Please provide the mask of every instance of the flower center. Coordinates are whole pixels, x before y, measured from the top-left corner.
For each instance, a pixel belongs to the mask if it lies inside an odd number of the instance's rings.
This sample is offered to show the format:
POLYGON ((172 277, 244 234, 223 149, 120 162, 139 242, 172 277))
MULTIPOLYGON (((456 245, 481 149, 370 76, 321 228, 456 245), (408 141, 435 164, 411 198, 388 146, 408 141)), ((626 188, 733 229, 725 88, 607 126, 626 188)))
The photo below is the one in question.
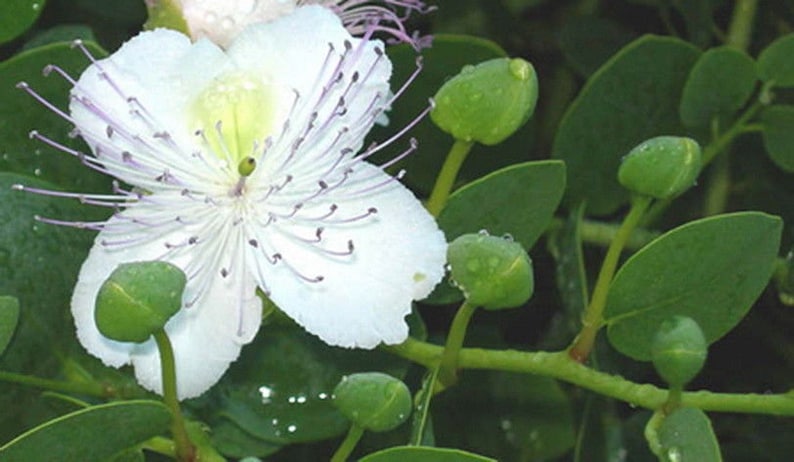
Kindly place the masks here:
MULTIPOLYGON (((272 130, 276 116, 276 98, 272 87, 263 83, 261 79, 241 73, 232 73, 218 78, 207 88, 199 94, 192 106, 192 120, 195 126, 204 133, 211 152, 221 159, 227 161, 230 166, 238 166, 249 158, 254 156, 257 147, 262 145, 272 130)), ((253 172, 253 164, 249 173, 253 172)))

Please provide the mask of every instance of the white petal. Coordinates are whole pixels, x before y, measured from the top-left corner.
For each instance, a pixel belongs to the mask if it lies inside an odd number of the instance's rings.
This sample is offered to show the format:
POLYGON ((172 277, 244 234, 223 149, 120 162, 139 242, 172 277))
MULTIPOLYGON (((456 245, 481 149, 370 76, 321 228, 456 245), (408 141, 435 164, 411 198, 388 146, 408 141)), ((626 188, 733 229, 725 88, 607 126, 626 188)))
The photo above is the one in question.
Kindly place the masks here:
MULTIPOLYGON (((188 114, 197 95, 218 75, 229 70, 231 65, 222 50, 205 40, 192 44, 186 36, 165 28, 141 33, 124 44, 118 51, 90 66, 82 75, 73 89, 70 111, 75 124, 95 154, 119 158, 122 151, 129 151, 135 156, 148 156, 149 160, 162 165, 168 164, 188 169, 197 164, 188 154, 199 149, 199 140, 190 127, 188 114), (169 144, 158 138, 156 134, 168 132, 180 149, 169 149, 169 144), (91 106, 81 103, 82 98, 88 99, 91 106), (112 135, 108 130, 109 125, 113 130, 112 135), (97 153, 98 144, 101 152, 97 153)), ((106 165, 114 175, 132 184, 138 185, 134 176, 125 175, 123 170, 106 165)))
MULTIPOLYGON (((255 282, 245 270, 244 254, 231 238, 228 245, 219 247, 221 258, 218 262, 207 261, 209 273, 204 281, 197 277, 190 278, 183 298, 185 303, 198 299, 192 306, 182 308, 166 325, 166 330, 173 345, 176 359, 179 399, 197 396, 214 384, 237 357, 242 346, 253 338, 261 322, 261 302, 255 295, 255 282), (220 274, 220 268, 229 268, 228 278, 220 274)), ((118 367, 131 362, 134 366, 137 379, 144 387, 157 392, 162 392, 159 357, 152 339, 140 345, 110 341, 98 332, 93 316, 96 294, 101 284, 120 263, 158 259, 171 262, 183 269, 195 267, 196 259, 211 259, 212 243, 200 244, 185 252, 168 252, 165 243, 173 244, 184 242, 196 231, 206 227, 206 223, 160 234, 143 226, 136 232, 120 235, 115 231, 126 225, 118 218, 112 218, 107 225, 108 231, 101 232, 81 270, 72 300, 72 311, 77 327, 78 337, 85 348, 108 365, 118 367), (102 240, 135 239, 145 237, 141 244, 103 245, 102 240)), ((149 215, 145 207, 132 207, 124 212, 125 216, 146 220, 149 215)), ((225 234, 220 233, 215 237, 222 239, 235 233, 227 230, 225 234)))
POLYGON ((296 0, 182 0, 183 15, 188 23, 191 35, 194 39, 202 37, 206 37, 224 47, 228 46, 234 39, 247 25, 260 22, 266 22, 287 14, 295 8, 296 0))
MULTIPOLYGON (((353 241, 354 249, 351 256, 335 256, 284 234, 311 235, 312 227, 293 223, 281 224, 282 233, 270 231, 267 243, 284 259, 275 263, 259 260, 262 282, 270 291, 270 298, 297 322, 329 344, 347 347, 373 348, 380 343, 394 344, 406 340, 408 329, 404 317, 410 312, 412 301, 424 298, 443 277, 446 254, 445 238, 435 222, 414 195, 396 180, 385 186, 380 186, 355 198, 345 198, 338 194, 338 217, 352 216, 373 207, 377 208, 377 213, 362 219, 334 226, 325 220, 321 247, 329 251, 346 249, 348 240, 353 241), (310 282, 305 279, 322 276, 322 282, 310 282)), ((358 164, 355 178, 371 177, 365 184, 372 186, 391 179, 378 168, 368 164, 358 164)), ((329 201, 300 211, 305 216, 317 216, 328 212, 329 201)))

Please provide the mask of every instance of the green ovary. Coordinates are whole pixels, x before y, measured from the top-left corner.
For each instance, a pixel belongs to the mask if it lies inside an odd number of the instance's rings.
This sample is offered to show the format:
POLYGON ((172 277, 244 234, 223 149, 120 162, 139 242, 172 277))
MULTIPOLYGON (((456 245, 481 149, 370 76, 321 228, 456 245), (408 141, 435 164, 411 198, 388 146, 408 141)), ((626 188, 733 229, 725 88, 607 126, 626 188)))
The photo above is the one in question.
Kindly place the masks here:
POLYGON ((253 155, 254 145, 260 146, 271 132, 275 121, 276 98, 272 87, 264 83, 257 76, 235 73, 225 75, 215 79, 210 86, 200 93, 192 105, 191 121, 194 127, 203 131, 212 153, 236 166, 253 155), (220 121, 220 130, 216 127, 220 121))

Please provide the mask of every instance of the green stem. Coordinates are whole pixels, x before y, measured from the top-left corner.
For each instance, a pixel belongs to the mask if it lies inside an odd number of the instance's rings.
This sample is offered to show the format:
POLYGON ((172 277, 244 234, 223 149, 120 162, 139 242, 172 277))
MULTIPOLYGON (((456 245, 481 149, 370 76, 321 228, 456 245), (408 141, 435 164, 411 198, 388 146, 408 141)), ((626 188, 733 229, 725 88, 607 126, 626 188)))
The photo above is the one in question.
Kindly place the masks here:
POLYGON ((141 444, 141 448, 153 452, 173 458, 176 458, 176 447, 174 441, 164 437, 158 436, 150 439, 141 444))
POLYGON ((468 142, 460 140, 456 140, 448 154, 443 166, 437 178, 432 192, 426 204, 426 208, 433 216, 437 217, 445 205, 457 177, 459 171, 465 159, 473 146, 474 142, 468 142))
POLYGON ((457 369, 458 355, 462 347, 468 325, 472 316, 476 310, 477 306, 465 301, 460 307, 454 318, 448 334, 446 343, 440 363, 438 376, 439 380, 444 387, 448 387, 457 381, 457 369))
POLYGON ((590 303, 586 309, 583 318, 583 327, 573 344, 569 350, 571 357, 580 362, 585 361, 592 350, 597 332, 603 325, 603 312, 606 305, 608 291, 618 265, 621 254, 632 232, 637 226, 644 213, 650 204, 652 199, 645 196, 635 196, 632 201, 630 209, 608 249, 595 285, 590 303))
POLYGON ((176 373, 176 367, 172 345, 164 329, 161 329, 153 335, 157 345, 160 355, 161 369, 163 389, 163 400, 165 404, 171 411, 172 415, 171 430, 176 446, 176 452, 178 460, 183 461, 191 461, 195 460, 195 449, 190 440, 186 430, 184 419, 181 412, 178 399, 176 373))
MULTIPOLYGON (((589 244, 597 245, 606 247, 610 245, 617 234, 620 225, 618 224, 596 221, 597 220, 582 219, 580 225, 580 236, 582 241, 589 244)), ((625 247, 627 249, 636 250, 641 248, 653 240, 659 237, 661 233, 646 229, 636 228, 627 241, 625 247)), ((559 230, 564 226, 564 219, 555 217, 546 232, 553 232, 559 230)))
POLYGON ((722 213, 726 210, 727 206, 730 189, 730 155, 723 155, 716 160, 713 168, 709 173, 708 188, 705 199, 704 216, 712 216, 722 213))
POLYGON ((364 433, 364 429, 356 424, 353 424, 345 438, 330 460, 330 462, 345 462, 355 448, 364 433))
POLYGON ((79 394, 104 398, 111 396, 112 394, 111 390, 101 384, 94 382, 71 382, 46 379, 12 372, 0 371, 0 381, 14 383, 54 391, 79 394))
MULTIPOLYGON (((567 352, 527 352, 512 350, 493 350, 474 348, 462 348, 459 354, 458 367, 464 369, 496 370, 545 376, 561 380, 615 399, 621 400, 635 406, 656 410, 665 404, 669 397, 669 391, 649 384, 640 384, 590 368, 571 359, 567 352)), ((680 400, 683 406, 695 407, 705 411, 747 413, 794 416, 794 391, 784 394, 749 394, 715 393, 707 391, 683 392, 680 400)), ((443 353, 443 347, 409 338, 405 343, 387 348, 393 353, 427 367, 437 364, 443 353)))
POLYGON ((744 51, 748 49, 751 40, 754 22, 758 4, 758 0, 737 0, 735 4, 730 24, 728 30, 728 34, 726 44, 737 48, 744 51))

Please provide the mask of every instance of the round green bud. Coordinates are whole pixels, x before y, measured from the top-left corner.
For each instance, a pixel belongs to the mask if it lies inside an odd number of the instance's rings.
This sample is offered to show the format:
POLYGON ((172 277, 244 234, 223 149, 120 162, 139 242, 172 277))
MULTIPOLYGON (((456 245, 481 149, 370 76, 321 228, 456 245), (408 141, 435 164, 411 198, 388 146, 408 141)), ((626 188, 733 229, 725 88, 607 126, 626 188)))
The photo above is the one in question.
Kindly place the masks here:
POLYGON ((533 272, 531 259, 521 245, 511 239, 480 233, 462 235, 449 244, 447 254, 452 280, 461 290, 469 303, 491 310, 516 307, 524 304, 532 295, 534 288, 533 272))
POLYGON ((94 316, 96 324, 101 334, 115 341, 140 343, 149 339, 151 335, 163 328, 168 320, 181 308, 182 296, 186 283, 186 277, 180 269, 169 263, 157 261, 127 263, 119 265, 102 285, 97 293, 94 316))
POLYGON ((536 72, 530 63, 520 58, 498 58, 472 66, 465 66, 460 73, 445 83, 434 96, 435 106, 431 113, 431 118, 437 126, 458 140, 489 145, 498 144, 519 129, 531 116, 534 110, 538 95, 538 84, 536 72))
POLYGON ((333 392, 333 403, 341 413, 353 423, 369 431, 380 432, 388 431, 397 427, 407 419, 412 409, 412 400, 410 391, 402 381, 384 373, 376 372, 358 373, 346 376, 338 383, 333 392))
POLYGON ((708 345, 700 326, 691 318, 683 316, 674 316, 661 324, 652 341, 651 350, 651 357, 658 374, 670 385, 674 387, 682 387, 696 376, 702 368, 706 360, 708 345))
POLYGON ((182 8, 179 0, 154 0, 146 2, 147 8, 148 18, 144 25, 144 30, 152 30, 158 28, 166 28, 178 31, 183 33, 189 36, 189 27, 182 13, 182 8))
POLYGON ((690 138, 669 136, 659 136, 645 141, 634 148, 624 157, 619 169, 618 176, 619 183, 632 192, 660 199, 672 198, 681 194, 694 185, 702 167, 701 150, 697 142, 690 138))

